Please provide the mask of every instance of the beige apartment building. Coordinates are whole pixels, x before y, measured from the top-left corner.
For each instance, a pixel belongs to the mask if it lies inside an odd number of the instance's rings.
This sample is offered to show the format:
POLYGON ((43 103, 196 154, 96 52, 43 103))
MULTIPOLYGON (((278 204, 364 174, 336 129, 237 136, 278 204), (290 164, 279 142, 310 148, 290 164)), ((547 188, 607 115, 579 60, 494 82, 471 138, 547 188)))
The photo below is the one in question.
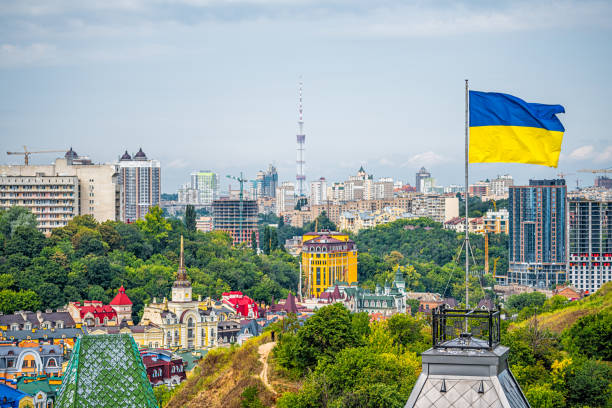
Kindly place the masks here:
POLYGON ((94 164, 86 157, 79 157, 71 148, 64 157, 56 159, 54 163, 49 165, 0 165, 0 209, 15 206, 29 207, 37 217, 40 231, 49 234, 53 228, 62 227, 76 215, 91 215, 99 222, 118 219, 119 207, 119 188, 117 182, 117 170, 115 164, 94 164))

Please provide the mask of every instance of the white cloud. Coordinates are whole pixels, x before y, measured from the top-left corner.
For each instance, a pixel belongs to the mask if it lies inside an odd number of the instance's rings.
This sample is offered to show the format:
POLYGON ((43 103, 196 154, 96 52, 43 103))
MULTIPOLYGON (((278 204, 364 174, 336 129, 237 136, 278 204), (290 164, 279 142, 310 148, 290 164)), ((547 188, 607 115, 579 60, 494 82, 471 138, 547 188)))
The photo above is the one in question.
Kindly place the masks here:
POLYGON ((425 152, 414 155, 407 160, 401 167, 424 166, 429 166, 442 163, 447 161, 446 158, 432 151, 425 152))
POLYGON ((612 146, 607 146, 606 148, 596 154, 596 156, 594 160, 599 163, 599 162, 603 162, 608 161, 608 162, 612 161, 612 146))
POLYGON ((186 160, 182 159, 175 159, 167 163, 164 163, 163 166, 167 168, 178 169, 184 169, 190 167, 190 165, 186 160))
POLYGON ((0 67, 8 67, 36 65, 46 65, 55 62, 57 59, 57 50, 54 45, 41 43, 36 43, 26 46, 21 46, 13 44, 0 44, 0 67))
POLYGON ((395 162, 389 158, 383 157, 378 160, 378 161, 380 165, 387 166, 394 166, 395 164, 395 162))
POLYGON ((575 149, 568 155, 568 159, 573 160, 585 160, 593 157, 594 155, 594 150, 595 150, 593 145, 585 145, 575 149))

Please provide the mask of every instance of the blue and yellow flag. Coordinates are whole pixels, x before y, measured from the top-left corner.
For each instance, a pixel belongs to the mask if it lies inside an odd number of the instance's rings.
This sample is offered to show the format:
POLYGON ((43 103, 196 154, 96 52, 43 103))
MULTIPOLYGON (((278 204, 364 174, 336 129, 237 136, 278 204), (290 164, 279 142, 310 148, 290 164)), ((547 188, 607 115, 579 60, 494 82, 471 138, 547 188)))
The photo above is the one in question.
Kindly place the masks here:
POLYGON ((469 149, 469 163, 499 162, 526 163, 557 167, 563 136, 564 128, 556 114, 565 112, 564 107, 560 105, 549 105, 533 103, 528 103, 509 94, 469 91, 470 128, 469 149))

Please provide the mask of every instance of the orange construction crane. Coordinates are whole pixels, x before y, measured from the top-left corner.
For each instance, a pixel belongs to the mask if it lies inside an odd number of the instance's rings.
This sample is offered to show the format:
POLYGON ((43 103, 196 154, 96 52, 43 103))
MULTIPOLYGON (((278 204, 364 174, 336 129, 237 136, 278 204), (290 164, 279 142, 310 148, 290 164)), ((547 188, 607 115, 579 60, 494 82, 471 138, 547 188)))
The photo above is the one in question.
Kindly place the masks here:
POLYGON ((489 262, 488 243, 488 234, 485 230, 484 235, 484 262, 484 273, 487 274, 489 273, 489 262))
POLYGON ((578 170, 578 172, 591 173, 595 174, 600 173, 612 173, 612 169, 608 168, 609 169, 584 169, 578 170))
POLYGON ((496 276, 496 267, 498 260, 499 262, 500 257, 498 257, 494 259, 493 277, 494 279, 496 276))
POLYGON ((7 155, 23 155, 24 157, 24 163, 26 166, 29 165, 29 157, 31 154, 50 153, 66 152, 66 150, 55 150, 33 151, 28 151, 26 146, 23 146, 24 150, 24 152, 7 152, 7 155))

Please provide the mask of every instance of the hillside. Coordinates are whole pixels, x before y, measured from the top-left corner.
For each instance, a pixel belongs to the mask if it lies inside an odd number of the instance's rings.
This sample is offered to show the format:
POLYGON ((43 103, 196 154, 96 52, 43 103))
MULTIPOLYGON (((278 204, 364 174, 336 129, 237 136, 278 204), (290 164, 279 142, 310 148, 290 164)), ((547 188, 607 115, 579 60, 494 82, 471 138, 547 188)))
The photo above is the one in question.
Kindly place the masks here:
MULTIPOLYGON (((557 334, 570 327, 579 319, 585 316, 595 314, 603 311, 612 312, 612 282, 608 282, 601 287, 596 293, 579 301, 573 302, 561 309, 549 312, 538 314, 537 317, 538 325, 543 329, 547 329, 557 334)), ((521 322, 511 324, 508 330, 512 330, 526 327, 531 323, 532 319, 527 319, 521 322)))
POLYGON ((248 403, 247 407, 269 407, 274 406, 275 396, 263 383, 260 377, 263 366, 259 358, 258 349, 260 345, 270 342, 269 334, 265 334, 249 341, 240 347, 225 348, 212 350, 189 375, 187 379, 174 391, 172 397, 163 407, 183 407, 192 408, 205 406, 211 408, 235 408, 244 407, 243 403, 248 403))

